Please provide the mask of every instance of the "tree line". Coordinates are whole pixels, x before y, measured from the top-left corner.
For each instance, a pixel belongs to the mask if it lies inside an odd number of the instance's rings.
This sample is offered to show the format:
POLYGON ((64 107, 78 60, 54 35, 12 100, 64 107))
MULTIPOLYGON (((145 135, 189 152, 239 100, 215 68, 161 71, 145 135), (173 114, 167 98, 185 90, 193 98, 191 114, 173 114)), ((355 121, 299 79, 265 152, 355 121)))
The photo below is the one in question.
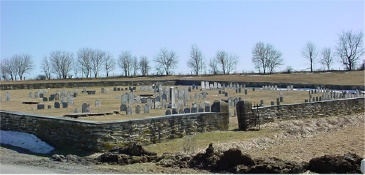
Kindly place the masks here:
MULTIPOLYGON (((110 74, 118 65, 124 76, 135 76, 139 75, 146 76, 150 75, 151 71, 150 61, 147 56, 142 56, 138 57, 134 55, 129 51, 122 51, 115 60, 110 53, 99 49, 82 48, 75 54, 65 51, 52 51, 48 56, 44 57, 41 63, 41 67, 43 74, 38 76, 38 79, 50 79, 54 78, 61 79, 72 78, 73 74, 77 77, 94 78, 100 77, 100 73, 104 73, 108 78, 110 74)), ((316 62, 320 63, 325 69, 331 70, 331 66, 336 59, 340 60, 346 70, 354 70, 360 58, 364 53, 363 42, 363 32, 344 31, 340 36, 334 52, 330 47, 326 47, 321 50, 318 49, 313 42, 307 42, 301 52, 304 58, 308 60, 309 64, 309 69, 312 73, 316 62), (320 57, 317 56, 320 52, 320 57)), ((238 63, 239 57, 235 55, 222 50, 216 52, 216 56, 207 61, 202 52, 196 45, 192 45, 190 53, 190 57, 187 62, 187 66, 191 69, 191 74, 197 75, 206 74, 208 69, 209 74, 230 74, 234 72, 238 63)), ((273 73, 279 66, 283 65, 284 61, 282 57, 282 53, 269 43, 257 42, 252 49, 252 61, 260 74, 273 73)), ((1 74, 1 78, 5 80, 25 80, 24 75, 34 69, 34 65, 30 54, 16 54, 9 58, 3 58, 0 63, 1 74)), ((154 75, 174 75, 173 71, 177 66, 179 62, 179 58, 173 50, 162 48, 152 60, 156 63, 154 75)))

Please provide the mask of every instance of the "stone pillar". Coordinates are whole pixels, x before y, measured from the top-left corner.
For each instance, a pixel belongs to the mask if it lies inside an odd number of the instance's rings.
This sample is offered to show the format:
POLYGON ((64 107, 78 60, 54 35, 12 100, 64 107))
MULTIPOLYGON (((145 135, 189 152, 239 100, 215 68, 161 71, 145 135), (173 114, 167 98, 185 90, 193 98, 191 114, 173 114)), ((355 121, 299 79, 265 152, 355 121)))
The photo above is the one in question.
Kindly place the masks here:
POLYGON ((251 103, 247 101, 239 101, 236 105, 236 107, 238 123, 239 130, 243 131, 247 131, 249 126, 249 118, 251 118, 253 114, 252 109, 252 103, 251 103))

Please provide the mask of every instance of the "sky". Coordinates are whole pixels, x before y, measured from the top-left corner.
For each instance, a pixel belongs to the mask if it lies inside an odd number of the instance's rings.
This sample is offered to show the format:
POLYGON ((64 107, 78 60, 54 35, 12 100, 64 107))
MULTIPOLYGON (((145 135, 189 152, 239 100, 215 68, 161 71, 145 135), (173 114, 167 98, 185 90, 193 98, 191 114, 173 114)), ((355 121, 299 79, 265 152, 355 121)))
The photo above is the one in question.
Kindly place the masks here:
MULTIPOLYGON (((218 51, 224 51, 239 56, 239 61, 235 69, 238 73, 256 71, 252 59, 252 49, 257 42, 272 44, 277 50, 281 51, 284 64, 275 70, 280 71, 289 66, 296 70, 303 70, 309 68, 309 61, 303 57, 301 52, 307 42, 313 42, 319 50, 325 47, 331 47, 334 52, 340 34, 345 31, 364 32, 364 0, 358 0, 328 0, 284 1, 268 0, 251 1, 245 0, 223 1, 80 1, 13 1, 1 0, 1 48, 0 59, 8 58, 16 54, 31 54, 35 67, 28 76, 34 78, 41 73, 41 60, 52 52, 58 50, 71 52, 76 58, 78 49, 85 48, 100 49, 111 53, 116 61, 121 52, 130 51, 134 57, 147 56, 151 63, 153 73, 155 72, 153 60, 161 49, 164 48, 175 51, 179 60, 177 67, 172 71, 176 74, 182 73, 187 74, 191 72, 187 65, 187 61, 190 57, 191 46, 195 44, 202 52, 204 57, 207 61, 215 56, 218 51)), ((336 60, 332 67, 338 70, 344 67, 336 60)), ((121 68, 117 65, 112 75, 121 75, 121 68)), ((319 63, 315 63, 314 69, 323 68, 319 63)))

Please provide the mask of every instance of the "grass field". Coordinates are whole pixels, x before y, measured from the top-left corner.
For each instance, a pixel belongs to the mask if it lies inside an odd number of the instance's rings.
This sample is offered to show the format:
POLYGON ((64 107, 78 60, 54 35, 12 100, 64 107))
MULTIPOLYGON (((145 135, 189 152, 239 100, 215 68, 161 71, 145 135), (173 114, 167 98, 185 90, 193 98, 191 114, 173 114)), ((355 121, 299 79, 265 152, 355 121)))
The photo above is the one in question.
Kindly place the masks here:
MULTIPOLYGON (((69 105, 68 108, 64 108, 54 109, 54 101, 43 102, 41 98, 29 98, 29 91, 34 94, 35 90, 24 89, 20 90, 13 90, 1 91, 0 94, 3 100, 0 104, 0 110, 16 111, 47 116, 61 116, 74 113, 74 109, 77 108, 80 113, 81 111, 81 105, 85 102, 90 104, 92 113, 101 113, 119 111, 121 103, 121 95, 128 91, 112 91, 113 87, 103 87, 109 90, 109 94, 101 94, 100 92, 102 87, 89 87, 88 90, 96 90, 96 95, 89 95, 86 93, 81 93, 82 88, 48 89, 46 94, 43 96, 48 97, 50 95, 62 90, 69 91, 73 93, 75 89, 78 93, 78 95, 74 100, 74 105, 69 105), (38 102, 41 104, 45 104, 45 109, 41 110, 37 110, 37 104, 21 104, 27 101, 33 101, 38 102), (5 93, 8 92, 11 94, 11 101, 5 103, 5 93), (95 107, 95 101, 97 99, 101 101, 101 106, 95 107), (46 109, 49 104, 52 109, 46 109)), ((240 93, 236 93, 234 89, 226 89, 230 97, 236 98, 240 97, 244 100, 252 102, 254 104, 258 104, 260 100, 264 100, 264 105, 270 105, 273 100, 276 104, 276 98, 279 98, 279 90, 268 90, 256 89, 248 88, 248 93, 244 95, 244 90, 240 93)), ((151 109, 149 114, 143 114, 143 104, 141 104, 141 114, 125 115, 125 111, 121 111, 121 114, 101 116, 85 117, 79 118, 83 120, 105 121, 118 120, 124 120, 140 118, 144 118, 156 116, 160 116, 165 114, 166 109, 151 109)), ((295 90, 293 91, 281 90, 284 95, 284 102, 280 104, 304 103, 304 99, 309 99, 308 91, 295 90)), ((214 100, 228 99, 222 94, 218 94, 218 90, 207 90, 208 94, 206 99, 194 100, 195 93, 201 93, 201 90, 194 90, 188 94, 192 97, 188 102, 190 108, 193 102, 199 103, 201 102, 208 101, 212 104, 214 100)), ((136 95, 143 94, 153 94, 152 92, 146 91, 140 91, 138 87, 137 88, 136 95)), ((178 86, 179 89, 185 89, 189 86, 178 86)), ((321 93, 311 95, 314 97, 323 95, 321 93)), ((136 104, 130 106, 135 110, 136 104)), ((229 108, 233 114, 234 107, 229 108)))

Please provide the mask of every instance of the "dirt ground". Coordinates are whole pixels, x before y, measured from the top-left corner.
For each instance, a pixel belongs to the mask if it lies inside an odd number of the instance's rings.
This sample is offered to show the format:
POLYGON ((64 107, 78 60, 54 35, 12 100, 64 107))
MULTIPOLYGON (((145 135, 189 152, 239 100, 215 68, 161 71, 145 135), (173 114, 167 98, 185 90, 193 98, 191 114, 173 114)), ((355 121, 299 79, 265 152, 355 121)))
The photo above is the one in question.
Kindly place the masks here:
MULTIPOLYGON (((350 152, 355 153, 362 157, 365 157, 365 136, 364 113, 348 116, 341 116, 301 120, 291 120, 274 122, 263 125, 262 130, 276 128, 274 135, 260 135, 256 137, 245 140, 233 140, 213 145, 218 149, 225 150, 234 147, 241 149, 244 152, 250 154, 253 158, 258 157, 277 157, 286 160, 290 160, 299 162, 304 161, 309 161, 311 158, 321 156, 325 154, 343 155, 345 153, 350 152)), ((117 165, 84 165, 68 163, 55 162, 50 160, 49 157, 44 157, 17 152, 16 150, 3 147, 0 147, 0 152, 1 156, 0 163, 8 165, 20 165, 30 167, 41 167, 46 170, 50 170, 57 173, 83 173, 87 174, 104 173, 118 174, 125 173, 153 174, 166 173, 188 173, 193 174, 210 173, 202 170, 171 168, 158 166, 153 163, 137 164, 123 166, 117 165)), ((96 156, 101 154, 95 154, 90 156, 96 156)), ((249 131, 253 133, 258 131, 249 131)))

